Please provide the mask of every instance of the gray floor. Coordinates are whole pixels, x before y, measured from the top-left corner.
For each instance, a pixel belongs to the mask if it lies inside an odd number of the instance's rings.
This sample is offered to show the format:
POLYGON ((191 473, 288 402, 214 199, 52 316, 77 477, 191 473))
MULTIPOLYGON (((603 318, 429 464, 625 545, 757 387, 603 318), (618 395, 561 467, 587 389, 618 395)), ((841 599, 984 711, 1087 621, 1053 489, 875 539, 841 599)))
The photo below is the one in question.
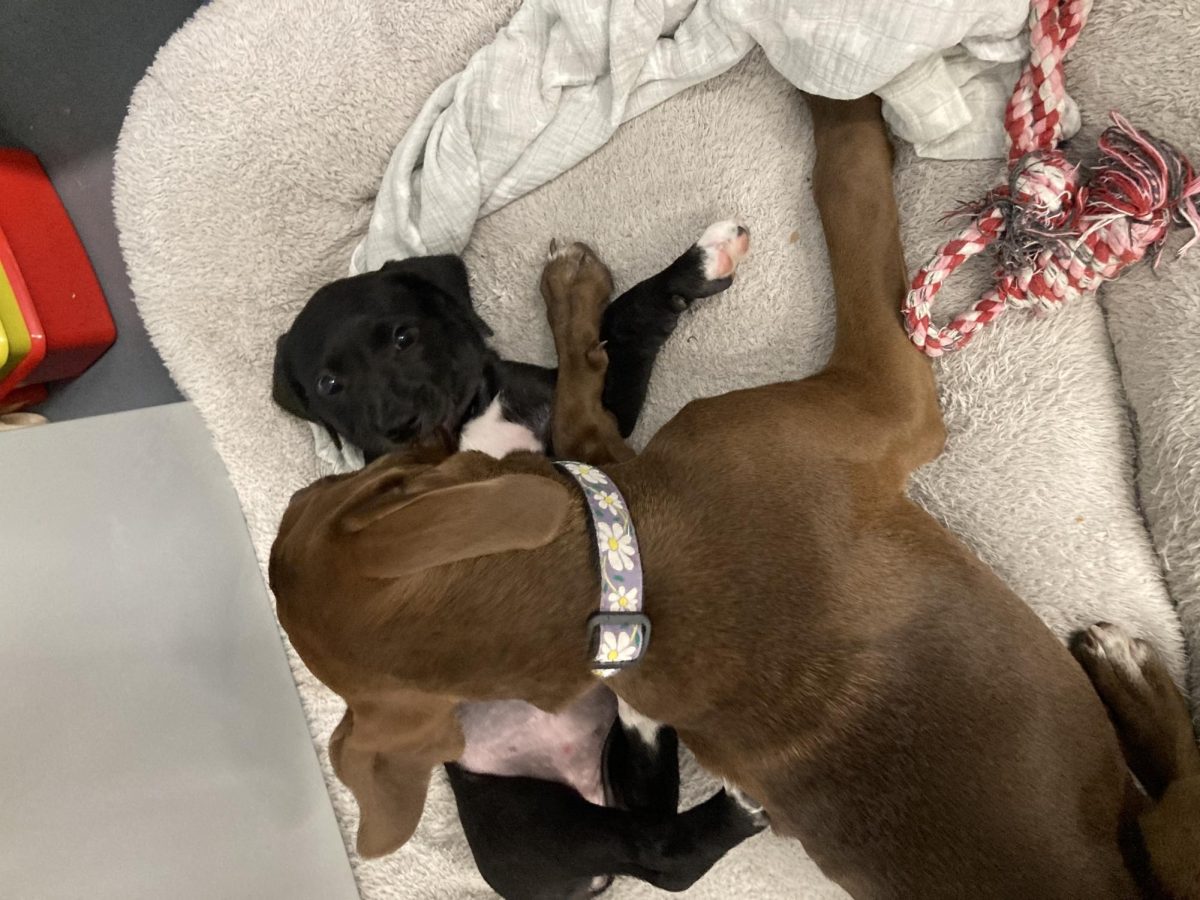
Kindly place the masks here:
POLYGON ((0 434, 0 472, 7 473, 0 528, 0 716, 11 725, 0 740, 0 898, 135 900, 158 898, 268 898, 350 900, 358 895, 235 492, 197 412, 182 399, 149 341, 133 304, 111 211, 112 157, 130 93, 161 44, 202 4, 196 0, 0 0, 0 143, 32 149, 45 165, 88 251, 118 326, 115 347, 76 382, 57 388, 41 409, 54 420, 91 418, 0 434))
POLYGON ((0 472, 8 473, 0 529, 0 719, 6 723, 0 746, 0 896, 17 900, 214 900, 356 900, 356 888, 237 498, 197 412, 189 402, 4 433, 0 443, 0 472))
POLYGON ((111 210, 111 182, 113 153, 130 94, 159 47, 203 2, 191 0, 0 0, 0 141, 32 150, 46 167, 82 239, 109 302, 119 332, 116 344, 96 365, 76 381, 57 388, 40 410, 54 419, 67 419, 178 401, 181 396, 150 343, 132 300, 111 210))

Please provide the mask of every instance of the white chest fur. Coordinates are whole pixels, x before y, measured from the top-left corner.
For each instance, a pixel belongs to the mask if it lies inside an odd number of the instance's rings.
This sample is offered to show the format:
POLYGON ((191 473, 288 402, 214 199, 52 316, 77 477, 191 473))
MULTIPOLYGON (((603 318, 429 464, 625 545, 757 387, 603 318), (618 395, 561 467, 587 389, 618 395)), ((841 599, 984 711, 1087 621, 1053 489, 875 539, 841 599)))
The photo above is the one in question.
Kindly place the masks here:
POLYGON ((498 395, 481 415, 465 424, 460 433, 459 451, 478 450, 495 458, 502 458, 512 452, 523 451, 542 453, 546 450, 539 438, 526 426, 505 419, 498 395))

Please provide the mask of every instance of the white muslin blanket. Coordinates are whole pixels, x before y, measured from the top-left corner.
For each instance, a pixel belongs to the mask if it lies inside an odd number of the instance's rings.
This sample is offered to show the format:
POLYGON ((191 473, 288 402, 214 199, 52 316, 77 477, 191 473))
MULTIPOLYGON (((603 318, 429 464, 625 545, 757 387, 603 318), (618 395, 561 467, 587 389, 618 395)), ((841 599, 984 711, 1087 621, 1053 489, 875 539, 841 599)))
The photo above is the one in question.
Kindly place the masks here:
MULTIPOLYGON (((352 274, 376 269, 391 258, 464 250, 477 220, 561 175, 607 142, 619 126, 688 87, 725 72, 758 45, 782 76, 803 90, 836 98, 852 98, 876 91, 883 97, 886 118, 899 137, 913 143, 919 155, 946 159, 1003 156, 1002 112, 1028 46, 1023 30, 1030 6, 1024 0, 603 0, 526 0, 510 21, 462 70, 439 85, 392 155, 381 184, 367 234, 352 256, 352 274)), ((1067 117, 1068 134, 1079 126, 1073 107, 1067 117)))

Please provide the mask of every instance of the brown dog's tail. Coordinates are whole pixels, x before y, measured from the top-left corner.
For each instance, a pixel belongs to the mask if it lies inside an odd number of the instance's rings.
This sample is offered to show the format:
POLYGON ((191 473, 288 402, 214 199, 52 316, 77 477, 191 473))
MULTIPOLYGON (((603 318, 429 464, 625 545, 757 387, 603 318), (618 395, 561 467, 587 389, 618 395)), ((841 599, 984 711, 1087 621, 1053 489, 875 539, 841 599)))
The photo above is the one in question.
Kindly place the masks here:
POLYGON ((1148 794, 1151 805, 1137 818, 1154 890, 1169 898, 1200 898, 1200 749, 1197 745, 1185 699, 1174 684, 1161 656, 1149 642, 1133 637, 1118 626, 1100 622, 1077 634, 1070 648, 1091 679, 1117 730, 1127 763, 1148 794))

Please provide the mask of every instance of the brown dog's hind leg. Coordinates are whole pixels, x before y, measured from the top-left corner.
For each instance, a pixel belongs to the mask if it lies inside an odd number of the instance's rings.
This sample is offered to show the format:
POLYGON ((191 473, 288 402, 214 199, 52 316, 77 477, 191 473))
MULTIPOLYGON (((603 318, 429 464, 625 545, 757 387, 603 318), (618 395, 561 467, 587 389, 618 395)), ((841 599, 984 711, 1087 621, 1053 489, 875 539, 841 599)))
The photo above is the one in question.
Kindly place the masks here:
POLYGON ((1076 636, 1070 648, 1091 679, 1107 709, 1119 735, 1128 764, 1155 802, 1151 809, 1140 816, 1139 823, 1156 886, 1171 898, 1200 898, 1200 756, 1184 699, 1172 680, 1160 655, 1148 642, 1130 636, 1122 628, 1106 623, 1097 623, 1076 636))
POLYGON ((559 361, 551 426, 551 441, 555 455, 602 465, 631 458, 635 454, 621 437, 615 417, 604 408, 602 399, 608 360, 600 338, 601 318, 613 288, 610 272, 590 247, 578 242, 560 249, 551 244, 551 255, 543 271, 540 285, 559 361))
POLYGON ((901 324, 900 307, 908 285, 892 177, 892 147, 883 121, 879 99, 872 95, 848 102, 804 95, 812 116, 817 154, 812 183, 830 258, 837 309, 835 346, 830 361, 818 378, 851 395, 856 406, 876 420, 879 427, 895 435, 896 452, 908 470, 932 459, 941 451, 945 436, 930 363, 909 341, 901 324))

